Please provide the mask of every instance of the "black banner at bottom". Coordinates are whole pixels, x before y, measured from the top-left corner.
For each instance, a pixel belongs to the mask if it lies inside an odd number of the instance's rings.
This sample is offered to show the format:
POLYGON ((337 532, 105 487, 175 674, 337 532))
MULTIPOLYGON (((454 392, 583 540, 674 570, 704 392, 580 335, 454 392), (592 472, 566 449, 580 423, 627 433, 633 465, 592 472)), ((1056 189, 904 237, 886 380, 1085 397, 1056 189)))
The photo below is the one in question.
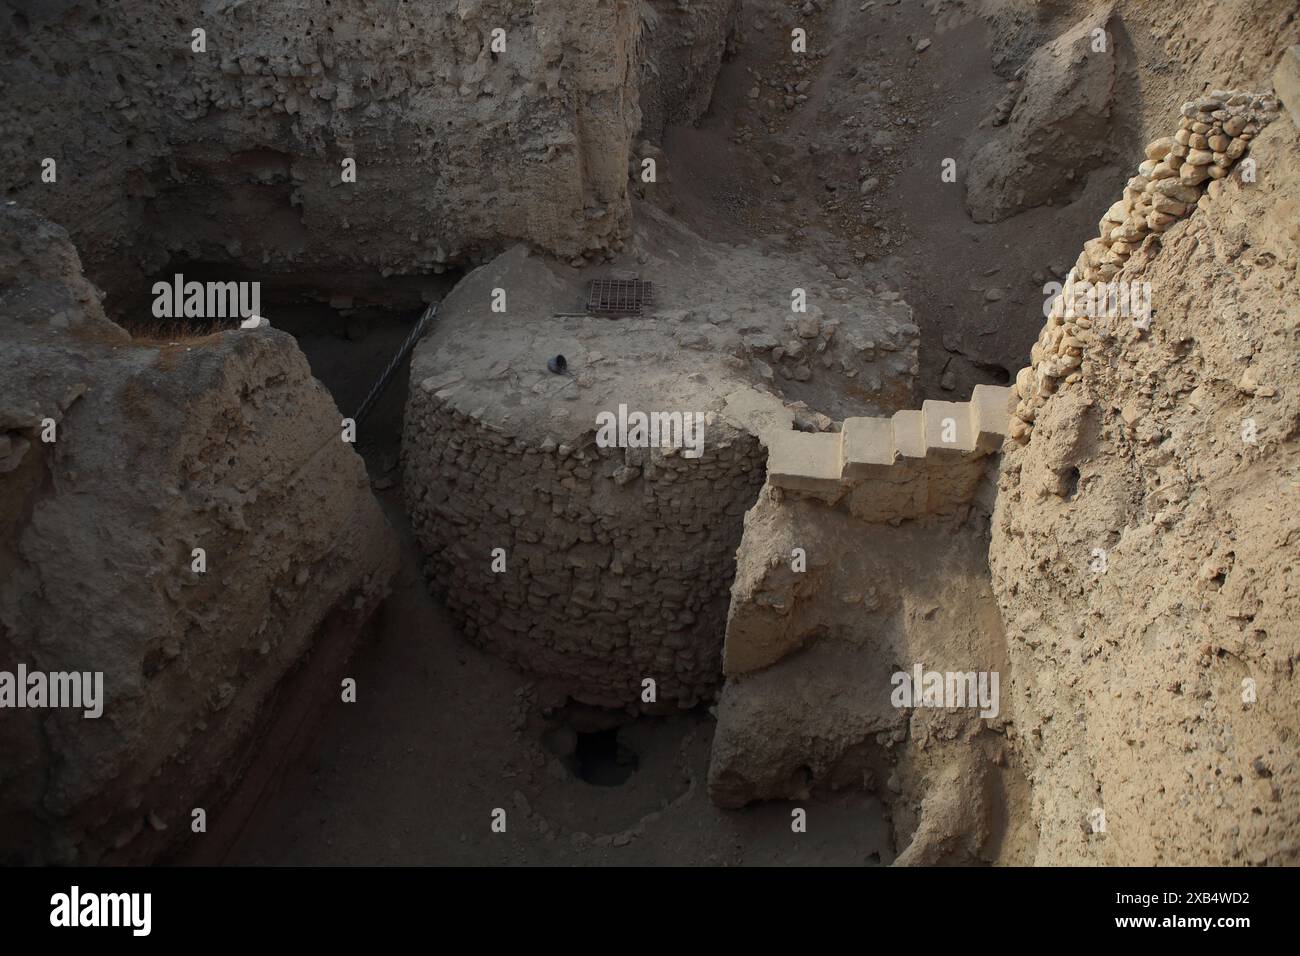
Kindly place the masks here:
POLYGON ((912 945, 931 932, 937 941, 956 935, 1044 930, 1070 940, 1103 937, 1186 941, 1194 935, 1228 945, 1259 931, 1276 933, 1287 924, 1294 874, 1284 869, 793 869, 696 869, 180 868, 0 870, 0 912, 7 941, 78 934, 81 942, 155 940, 211 945, 274 942, 342 944, 395 936, 418 939, 440 923, 445 929, 488 930, 495 944, 505 936, 592 939, 601 930, 669 940, 660 933, 694 926, 735 936, 770 932, 773 923, 827 929, 837 921, 870 921, 873 944, 896 939, 912 945))

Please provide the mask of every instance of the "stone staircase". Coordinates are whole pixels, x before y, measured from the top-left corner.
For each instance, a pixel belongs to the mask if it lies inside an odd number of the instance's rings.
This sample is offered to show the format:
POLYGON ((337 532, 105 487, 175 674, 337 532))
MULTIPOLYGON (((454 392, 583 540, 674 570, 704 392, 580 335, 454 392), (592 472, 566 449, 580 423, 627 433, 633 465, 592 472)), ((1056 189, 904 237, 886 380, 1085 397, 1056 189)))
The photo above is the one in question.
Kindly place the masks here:
POLYGON ((1000 449, 1008 428, 1015 395, 1010 387, 977 385, 969 402, 924 401, 920 410, 902 410, 887 418, 846 418, 841 432, 807 433, 793 430, 769 435, 768 483, 786 491, 837 501, 848 492, 853 513, 864 520, 910 519, 929 514, 949 514, 972 499, 985 475, 985 458, 1000 449))

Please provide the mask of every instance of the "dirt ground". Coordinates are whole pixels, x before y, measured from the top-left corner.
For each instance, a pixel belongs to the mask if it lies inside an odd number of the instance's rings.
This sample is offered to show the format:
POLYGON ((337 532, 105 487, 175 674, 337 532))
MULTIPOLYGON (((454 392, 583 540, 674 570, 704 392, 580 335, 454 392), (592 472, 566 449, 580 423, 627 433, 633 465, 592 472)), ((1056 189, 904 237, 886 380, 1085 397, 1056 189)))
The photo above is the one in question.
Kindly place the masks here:
POLYGON ((674 213, 703 235, 723 241, 810 250, 832 272, 901 292, 914 311, 922 342, 918 398, 965 398, 976 383, 1006 384, 1010 373, 1028 362, 1028 349, 1043 321, 1043 284, 1068 271, 1121 173, 1116 169, 1098 170, 1072 204, 1033 210, 995 225, 973 223, 964 208, 962 182, 941 182, 942 159, 962 161, 993 130, 989 122, 1008 87, 992 66, 986 22, 960 9, 935 17, 923 3, 836 3, 810 17, 777 0, 751 0, 745 4, 745 41, 722 68, 712 105, 696 128, 670 127, 664 136, 674 213), (801 73, 789 48, 789 28, 797 22, 808 26, 809 69, 801 73), (931 44, 919 54, 914 49, 926 38, 931 44))

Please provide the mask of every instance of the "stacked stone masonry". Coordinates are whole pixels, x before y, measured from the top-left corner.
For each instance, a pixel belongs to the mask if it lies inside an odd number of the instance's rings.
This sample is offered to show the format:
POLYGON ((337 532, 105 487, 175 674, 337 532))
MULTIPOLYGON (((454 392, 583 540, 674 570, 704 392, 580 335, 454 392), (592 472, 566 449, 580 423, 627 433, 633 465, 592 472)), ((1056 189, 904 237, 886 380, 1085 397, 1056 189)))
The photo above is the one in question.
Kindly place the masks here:
POLYGON ((1258 132, 1278 114, 1278 100, 1273 96, 1227 91, 1216 91, 1183 105, 1179 127, 1172 136, 1159 138, 1146 146, 1146 158, 1125 187, 1122 198, 1110 207, 1099 223, 1099 238, 1088 241, 1051 308, 1048 319, 1031 351, 1031 365, 1019 371, 1014 385, 1018 401, 1010 427, 1011 437, 1021 443, 1028 443, 1038 408, 1061 387, 1081 381, 1087 348, 1100 337, 1116 333, 1108 324, 1129 319, 1095 309, 1098 284, 1136 281, 1150 257, 1159 250, 1162 234, 1217 195, 1224 179, 1235 173, 1258 132))
MULTIPOLYGON (((691 704, 717 690, 725 620, 744 515, 760 494, 771 435, 792 435, 794 427, 832 427, 836 416, 871 413, 882 406, 863 394, 909 392, 916 330, 898 296, 831 297, 805 314, 792 313, 780 269, 716 251, 689 257, 647 255, 648 262, 614 267, 614 274, 654 276, 654 313, 614 319, 571 312, 593 278, 611 275, 606 267, 575 271, 517 246, 467 275, 441 303, 437 321, 413 351, 403 445, 406 498, 433 585, 470 638, 540 679, 549 697, 569 696, 600 706, 642 708, 642 681, 655 679, 658 705, 691 704), (621 408, 636 413, 683 415, 704 425, 697 444, 601 435, 598 423, 621 408), (861 372, 862 390, 839 406, 840 377, 861 372), (717 256, 726 256, 729 284, 719 286, 717 256), (565 356, 564 372, 549 371, 556 354, 565 356), (498 289, 504 295, 502 312, 491 308, 498 289), (805 363, 819 374, 799 376, 805 363)), ((649 235, 698 245, 699 240, 648 215, 649 235)))
POLYGON ((430 557, 429 575, 472 640, 583 702, 609 707, 640 706, 644 678, 656 680, 658 701, 690 706, 715 690, 721 674, 722 636, 744 512, 752 505, 763 482, 765 452, 757 438, 719 422, 709 423, 709 443, 701 458, 687 459, 678 450, 598 448, 593 439, 579 448, 545 439, 529 445, 449 402, 455 387, 431 378, 412 390, 407 412, 405 455, 421 467, 406 470, 406 493, 418 537, 430 557), (493 572, 493 551, 503 548, 505 571, 493 572))

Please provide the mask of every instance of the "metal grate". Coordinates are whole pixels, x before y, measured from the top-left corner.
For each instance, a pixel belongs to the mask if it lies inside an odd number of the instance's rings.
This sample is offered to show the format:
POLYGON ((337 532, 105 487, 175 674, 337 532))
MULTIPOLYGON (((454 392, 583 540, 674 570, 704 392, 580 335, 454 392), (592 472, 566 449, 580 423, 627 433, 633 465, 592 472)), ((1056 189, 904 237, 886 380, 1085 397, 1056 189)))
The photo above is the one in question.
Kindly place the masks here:
POLYGON ((642 314, 644 306, 653 305, 653 283, 637 279, 627 280, 613 279, 596 279, 591 281, 587 310, 589 314, 608 316, 629 316, 642 314))

